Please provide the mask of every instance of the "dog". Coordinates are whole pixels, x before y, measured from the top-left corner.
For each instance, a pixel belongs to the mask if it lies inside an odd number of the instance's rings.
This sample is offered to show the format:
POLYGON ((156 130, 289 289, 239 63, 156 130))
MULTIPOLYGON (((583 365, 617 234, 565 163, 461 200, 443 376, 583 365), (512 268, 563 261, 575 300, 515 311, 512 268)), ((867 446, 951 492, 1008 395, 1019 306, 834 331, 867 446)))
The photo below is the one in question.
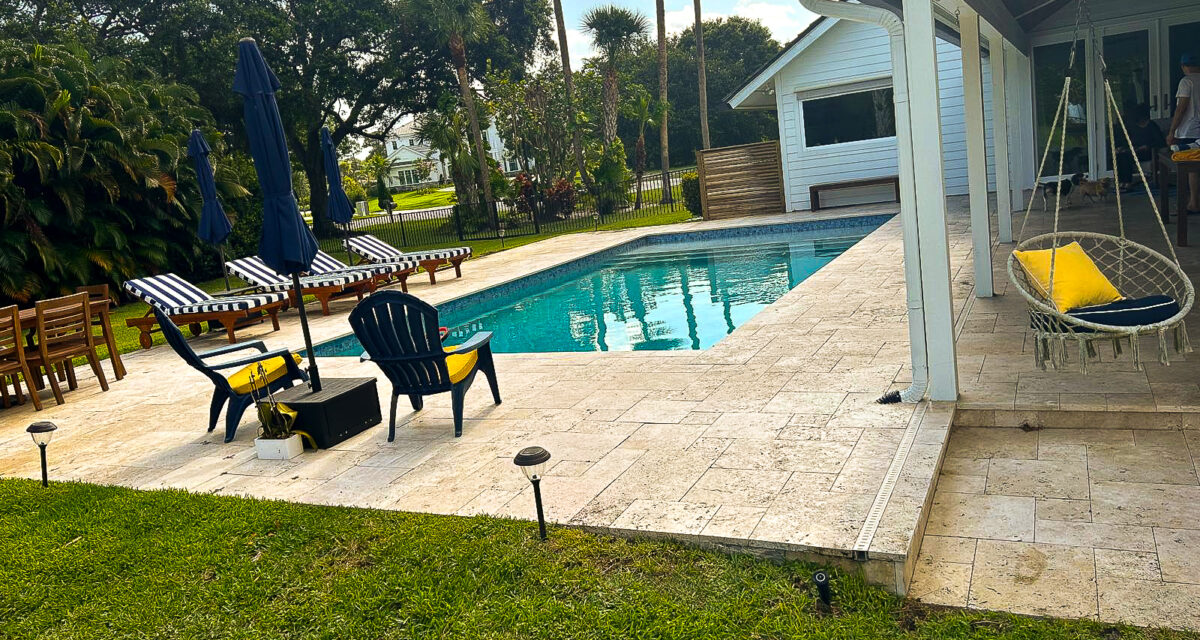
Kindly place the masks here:
POLYGON ((1094 204, 1097 200, 1107 202, 1107 196, 1112 189, 1113 183, 1113 179, 1108 177, 1095 181, 1089 180, 1084 176, 1077 185, 1077 189, 1081 196, 1086 198, 1094 204))
POLYGON ((1043 211, 1047 211, 1047 203, 1048 199, 1057 197, 1057 193, 1061 192, 1062 200, 1067 207, 1071 206, 1072 202, 1072 194, 1075 190, 1075 186, 1079 185, 1084 178, 1084 174, 1078 173, 1068 179, 1055 182, 1044 182, 1039 184, 1043 202, 1043 211))

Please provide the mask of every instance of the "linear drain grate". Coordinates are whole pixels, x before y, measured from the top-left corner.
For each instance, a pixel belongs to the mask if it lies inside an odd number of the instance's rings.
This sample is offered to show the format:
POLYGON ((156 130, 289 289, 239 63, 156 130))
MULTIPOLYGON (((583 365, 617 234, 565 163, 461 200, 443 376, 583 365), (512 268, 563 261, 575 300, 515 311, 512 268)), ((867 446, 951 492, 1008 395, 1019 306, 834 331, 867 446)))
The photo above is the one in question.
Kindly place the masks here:
POLYGON ((872 504, 853 548, 853 553, 856 560, 864 561, 868 559, 868 551, 881 522, 884 513, 894 491, 900 475, 906 462, 918 431, 928 407, 928 401, 921 401, 917 406, 904 433, 877 494, 872 504))

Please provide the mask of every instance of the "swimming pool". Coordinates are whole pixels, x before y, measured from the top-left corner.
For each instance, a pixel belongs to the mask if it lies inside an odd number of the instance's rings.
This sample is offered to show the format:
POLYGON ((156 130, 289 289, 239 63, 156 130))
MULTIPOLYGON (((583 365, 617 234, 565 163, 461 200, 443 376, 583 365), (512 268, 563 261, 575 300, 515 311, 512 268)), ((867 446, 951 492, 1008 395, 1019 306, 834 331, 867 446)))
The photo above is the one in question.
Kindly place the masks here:
MULTIPOLYGON (((538 273, 439 305, 440 323, 450 329, 447 344, 459 343, 478 331, 493 331, 492 350, 503 353, 617 351, 622 350, 698 350, 710 347, 892 217, 885 215, 648 236, 538 273)), ((316 346, 317 356, 358 356, 363 348, 351 334, 316 346)))

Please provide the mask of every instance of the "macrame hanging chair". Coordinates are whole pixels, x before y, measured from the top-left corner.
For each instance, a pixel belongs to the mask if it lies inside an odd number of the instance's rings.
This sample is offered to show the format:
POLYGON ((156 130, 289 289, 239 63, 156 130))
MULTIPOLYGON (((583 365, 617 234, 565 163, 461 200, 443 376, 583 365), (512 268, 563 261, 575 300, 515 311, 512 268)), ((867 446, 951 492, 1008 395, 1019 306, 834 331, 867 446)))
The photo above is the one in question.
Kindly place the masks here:
MULTIPOLYGON (((1126 238, 1120 188, 1115 190, 1119 236, 1085 231, 1064 231, 1059 228, 1063 194, 1062 186, 1055 188, 1053 231, 1022 241, 1037 190, 1030 196, 1015 251, 1009 256, 1007 267, 1010 279, 1027 303, 1035 336, 1035 360, 1042 370, 1049 364, 1056 370, 1067 366, 1071 350, 1078 352, 1079 372, 1086 373, 1088 360, 1097 358, 1096 342, 1111 342, 1114 358, 1122 354, 1122 345, 1128 345, 1136 369, 1143 370, 1139 344, 1141 336, 1157 336, 1158 362, 1169 366, 1168 334, 1176 353, 1191 353, 1184 319, 1193 306, 1195 295, 1192 283, 1181 267, 1140 163, 1134 162, 1167 248, 1169 256, 1126 238), (1170 317, 1148 324, 1106 324, 1095 321, 1095 313, 1081 319, 1076 309, 1060 310, 1053 300, 1055 265, 1058 249, 1077 241, 1089 258, 1126 300, 1165 295, 1179 307, 1170 317), (1051 249, 1048 286, 1046 291, 1018 260, 1017 252, 1051 249)), ((1071 72, 1075 64, 1080 20, 1086 13, 1085 3, 1080 0, 1071 50, 1062 90, 1038 171, 1039 186, 1056 130, 1059 136, 1058 179, 1062 181, 1071 72)), ((1104 59, 1100 53, 1099 62, 1104 84, 1106 115, 1111 158, 1117 158, 1114 124, 1118 126, 1128 149, 1134 149, 1108 79, 1104 59)), ((1088 17, 1090 37, 1095 39, 1095 29, 1088 17)))

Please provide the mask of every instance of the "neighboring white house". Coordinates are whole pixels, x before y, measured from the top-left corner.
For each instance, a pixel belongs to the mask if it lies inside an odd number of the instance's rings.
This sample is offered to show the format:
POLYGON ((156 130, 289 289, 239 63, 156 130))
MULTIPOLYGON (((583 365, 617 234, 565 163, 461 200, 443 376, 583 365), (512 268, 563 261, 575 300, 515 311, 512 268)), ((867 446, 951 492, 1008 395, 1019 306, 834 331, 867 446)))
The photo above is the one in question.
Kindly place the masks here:
MULTIPOLYGON (((418 134, 416 123, 411 121, 398 127, 384 143, 387 156, 392 163, 392 169, 386 181, 389 188, 394 189, 440 183, 449 180, 449 169, 442 160, 438 151, 429 146, 418 134), (430 174, 423 179, 417 163, 425 160, 431 161, 430 174)), ((517 160, 507 157, 507 152, 494 125, 487 129, 485 133, 492 157, 497 160, 507 174, 518 170, 517 160)))
MULTIPOLYGON (((898 176, 897 153, 892 98, 891 60, 887 33, 877 26, 821 17, 728 99, 734 109, 769 109, 777 112, 788 211, 810 209, 810 186, 898 176)), ((968 192, 961 53, 958 46, 939 38, 937 42, 939 95, 941 108, 943 158, 946 193, 955 196, 968 192)), ((885 184, 823 191, 821 195, 821 207, 897 200, 895 185, 885 184)), ((984 97, 990 188, 994 188, 990 71, 984 64, 984 97)))

